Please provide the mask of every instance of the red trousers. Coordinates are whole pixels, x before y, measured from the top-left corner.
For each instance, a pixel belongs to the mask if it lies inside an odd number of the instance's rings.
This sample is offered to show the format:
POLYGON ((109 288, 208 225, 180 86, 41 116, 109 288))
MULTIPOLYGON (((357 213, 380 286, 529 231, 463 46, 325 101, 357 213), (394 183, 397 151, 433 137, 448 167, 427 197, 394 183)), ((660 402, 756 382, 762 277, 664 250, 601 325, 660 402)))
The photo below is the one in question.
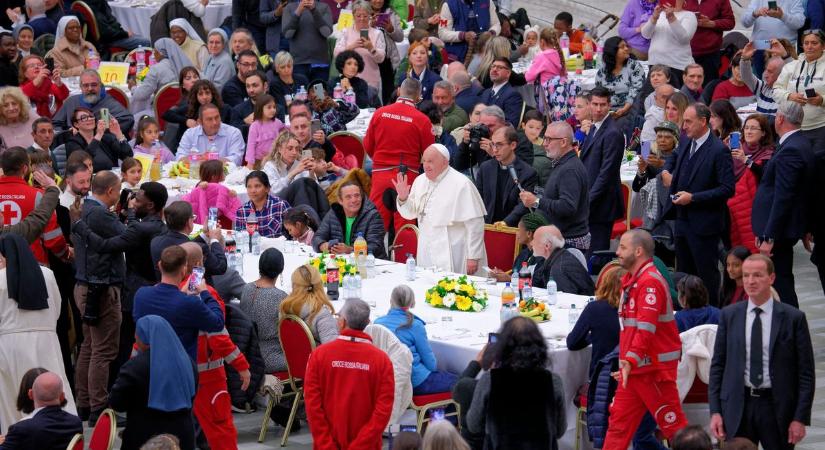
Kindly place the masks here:
MULTIPOLYGON (((380 214, 384 222, 385 230, 389 230, 390 221, 394 216, 394 228, 396 232, 405 224, 414 224, 416 220, 409 220, 404 218, 397 212, 393 213, 384 206, 383 198, 384 192, 388 189, 394 189, 392 182, 397 176, 398 169, 375 171, 372 174, 372 182, 369 199, 374 203, 380 214)), ((407 171, 407 181, 410 186, 418 175, 415 172, 407 171)))
POLYGON ((630 374, 626 389, 619 385, 610 408, 609 425, 603 448, 605 450, 627 450, 630 443, 644 415, 648 411, 653 415, 659 428, 668 439, 672 438, 676 432, 688 425, 687 421, 683 412, 676 383, 672 380, 659 380, 660 374, 655 372, 639 375, 630 374))
POLYGON ((214 450, 237 450, 237 431, 234 425, 231 407, 231 401, 225 378, 221 380, 213 380, 199 383, 194 403, 194 413, 205 435, 209 445, 214 450))

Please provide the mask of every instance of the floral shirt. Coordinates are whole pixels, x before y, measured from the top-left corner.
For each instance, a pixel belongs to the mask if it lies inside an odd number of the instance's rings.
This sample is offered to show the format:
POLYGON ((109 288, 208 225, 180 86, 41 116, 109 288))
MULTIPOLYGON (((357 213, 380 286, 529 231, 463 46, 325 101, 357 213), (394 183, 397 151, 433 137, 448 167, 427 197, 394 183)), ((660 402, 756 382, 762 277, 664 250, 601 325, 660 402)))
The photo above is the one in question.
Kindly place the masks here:
POLYGON ((336 100, 337 107, 328 109, 324 111, 320 111, 312 110, 313 119, 320 119, 322 129, 327 136, 335 132, 347 130, 346 124, 353 120, 359 115, 360 111, 357 105, 345 102, 340 100, 336 100))
POLYGON ((634 59, 629 59, 618 76, 615 76, 611 73, 606 73, 605 66, 601 65, 598 70, 596 76, 596 85, 605 87, 610 90, 613 94, 611 98, 611 108, 615 109, 623 107, 627 104, 632 104, 640 92, 645 80, 645 74, 642 65, 634 59))
POLYGON ((283 233, 283 218, 290 205, 285 201, 273 195, 269 195, 265 205, 260 211, 256 211, 251 200, 247 202, 237 210, 235 217, 235 232, 246 231, 247 220, 251 213, 254 213, 257 220, 258 226, 257 230, 261 237, 280 237, 283 233))

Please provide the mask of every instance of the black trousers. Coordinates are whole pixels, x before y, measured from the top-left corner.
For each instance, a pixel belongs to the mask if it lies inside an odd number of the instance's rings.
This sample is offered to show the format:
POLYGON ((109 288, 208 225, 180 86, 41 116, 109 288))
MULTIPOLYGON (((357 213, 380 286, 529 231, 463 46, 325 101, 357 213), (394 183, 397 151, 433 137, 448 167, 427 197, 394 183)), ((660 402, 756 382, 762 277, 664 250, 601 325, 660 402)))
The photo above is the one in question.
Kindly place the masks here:
POLYGON ((794 445, 787 443, 787 425, 783 428, 777 423, 775 407, 771 396, 753 397, 746 391, 743 415, 735 437, 744 437, 757 444, 761 443, 763 449, 793 449, 794 445))
POLYGON ((610 239, 612 232, 613 222, 606 223, 601 222, 597 223, 589 223, 589 230, 591 234, 591 245, 588 253, 591 254, 596 251, 606 250, 610 250, 610 239))
POLYGON ((799 241, 794 239, 785 239, 781 240, 775 240, 771 258, 775 267, 775 279, 773 286, 776 290, 782 302, 798 308, 799 307, 798 300, 795 290, 793 270, 793 247, 799 241))
POLYGON ((719 266, 719 247, 720 239, 719 235, 701 236, 689 232, 684 235, 676 237, 675 245, 676 255, 676 271, 682 272, 700 277, 703 281, 709 293, 709 304, 713 306, 719 306, 719 292, 721 281, 721 276, 719 266))
POLYGON ((716 51, 709 54, 698 56, 694 55, 695 62, 703 67, 704 73, 704 77, 703 86, 705 86, 711 81, 719 78, 719 71, 721 64, 721 55, 719 51, 716 51))

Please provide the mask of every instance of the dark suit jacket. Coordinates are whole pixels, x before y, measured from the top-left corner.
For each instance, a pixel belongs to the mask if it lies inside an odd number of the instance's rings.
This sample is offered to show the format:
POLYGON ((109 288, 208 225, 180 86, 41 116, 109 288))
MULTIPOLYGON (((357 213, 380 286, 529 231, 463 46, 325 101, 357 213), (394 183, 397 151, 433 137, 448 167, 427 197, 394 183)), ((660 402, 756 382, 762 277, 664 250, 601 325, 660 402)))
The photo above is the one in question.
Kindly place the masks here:
POLYGON ((752 206, 752 227, 755 236, 777 239, 800 239, 809 228, 808 192, 816 162, 810 141, 800 132, 796 132, 785 140, 765 166, 752 206))
POLYGON ((455 103, 467 112, 468 116, 472 111, 476 104, 481 103, 480 95, 483 89, 473 83, 472 85, 460 91, 455 98, 455 103))
POLYGON ((221 98, 223 102, 233 108, 247 99, 247 94, 244 82, 241 81, 236 75, 230 78, 224 85, 221 91, 221 98))
MULTIPOLYGON (((805 314, 794 307, 774 301, 771 322, 769 352, 769 372, 775 416, 784 443, 787 439, 787 430, 790 422, 796 420, 809 426, 815 386, 813 354, 811 339, 805 314)), ((742 418, 745 392, 744 375, 746 360, 746 317, 749 301, 742 301, 724 308, 721 312, 710 371, 709 390, 710 413, 720 413, 723 417, 726 435, 732 438, 739 428, 742 418)))
MULTIPOLYGON (((510 214, 520 202, 518 188, 508 173, 506 185, 497 186, 497 173, 501 170, 499 162, 493 158, 481 164, 477 175, 476 186, 481 196, 487 211, 484 222, 490 224, 502 220, 510 214), (506 199, 500 215, 494 216, 496 205, 501 202, 501 198, 506 199)), ((538 180, 537 172, 528 164, 515 157, 513 164, 520 183, 523 189, 532 192, 538 180)))
POLYGON ((580 152, 580 158, 588 173, 590 206, 589 223, 611 223, 624 214, 621 190, 620 168, 624 153, 624 138, 621 131, 616 125, 613 117, 609 116, 604 119, 600 128, 591 136, 585 139, 580 152))
POLYGON ((83 432, 82 423, 79 417, 66 412, 59 406, 49 406, 42 409, 30 419, 23 420, 9 427, 5 438, 5 442, 0 446, 0 450, 28 450, 32 449, 41 450, 65 450, 75 434, 83 432))
POLYGON ((487 105, 494 105, 498 106, 504 111, 507 121, 515 127, 519 126, 523 103, 524 103, 520 93, 508 82, 503 85, 494 96, 492 87, 483 91, 480 97, 481 102, 487 105))
MULTIPOLYGON (((197 243, 201 246, 203 253, 205 273, 211 285, 211 275, 220 275, 226 272, 227 266, 226 258, 223 247, 217 242, 208 246, 200 237, 192 241, 197 243)), ((151 241, 150 247, 152 260, 152 264, 158 280, 160 276, 158 265, 162 251, 166 248, 173 245, 178 245, 190 241, 189 237, 179 232, 167 229, 166 233, 154 237, 151 241)))
POLYGON ((730 151, 716 136, 710 133, 709 137, 697 150, 692 162, 688 156, 690 152, 691 139, 685 137, 676 151, 673 167, 670 195, 683 190, 693 195, 690 205, 677 206, 670 202, 663 213, 664 219, 676 219, 675 235, 683 237, 690 229, 693 234, 702 236, 719 235, 724 228, 727 211, 726 202, 734 193, 735 182, 730 151))

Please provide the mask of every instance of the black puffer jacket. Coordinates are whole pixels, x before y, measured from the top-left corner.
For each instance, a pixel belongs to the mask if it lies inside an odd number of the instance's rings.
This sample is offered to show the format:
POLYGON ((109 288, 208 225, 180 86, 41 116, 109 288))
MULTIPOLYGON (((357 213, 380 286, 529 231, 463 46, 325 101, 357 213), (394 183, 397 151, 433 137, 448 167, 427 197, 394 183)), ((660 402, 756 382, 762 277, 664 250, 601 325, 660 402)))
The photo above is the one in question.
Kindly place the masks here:
POLYGON ((237 305, 230 303, 225 304, 226 311, 225 326, 232 340, 244 355, 250 364, 251 382, 245 391, 241 389, 242 382, 238 373, 229 363, 225 363, 228 390, 230 394, 232 403, 236 408, 245 409, 247 404, 252 404, 255 396, 263 380, 264 374, 264 363, 259 349, 257 329, 254 323, 237 305))
MULTIPOLYGON (((383 221, 374 204, 368 199, 364 197, 361 209, 357 215, 352 227, 351 236, 353 243, 358 233, 362 233, 368 244, 368 249, 377 259, 386 259, 386 253, 383 241, 385 232, 383 221)), ((341 243, 345 243, 346 218, 343 208, 340 204, 336 203, 331 205, 330 209, 324 217, 313 239, 313 247, 317 252, 322 243, 335 239, 341 243)))

